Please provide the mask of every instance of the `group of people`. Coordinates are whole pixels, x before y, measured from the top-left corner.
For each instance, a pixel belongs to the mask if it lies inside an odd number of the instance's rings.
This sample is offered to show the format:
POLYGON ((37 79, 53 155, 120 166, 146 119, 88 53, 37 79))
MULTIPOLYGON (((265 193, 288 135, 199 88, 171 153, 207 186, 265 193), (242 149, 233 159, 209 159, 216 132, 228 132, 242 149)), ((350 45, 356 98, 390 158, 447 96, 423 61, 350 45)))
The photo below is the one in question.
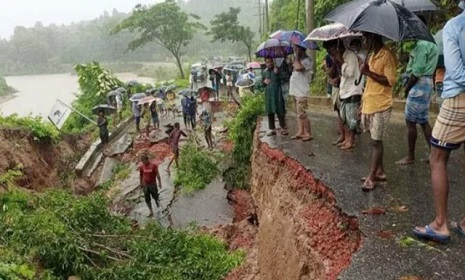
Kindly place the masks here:
MULTIPOLYGON (((415 146, 417 138, 417 124, 421 127, 425 138, 431 149, 429 161, 431 171, 436 217, 432 223, 425 227, 416 227, 413 232, 418 237, 445 243, 450 240, 450 227, 465 239, 465 218, 459 222, 448 223, 447 208, 447 201, 449 186, 447 170, 447 163, 451 151, 459 148, 465 140, 465 11, 447 22, 443 30, 444 52, 444 64, 438 63, 439 57, 438 48, 435 43, 422 40, 418 40, 409 55, 409 60, 406 71, 407 78, 403 85, 404 93, 406 98, 405 113, 408 135, 408 147, 407 156, 395 163, 401 165, 413 164, 415 160, 415 146), (435 90, 440 102, 440 111, 433 129, 429 124, 429 113, 431 98, 435 90)), ((372 33, 363 33, 363 43, 358 39, 347 42, 336 40, 325 42, 323 46, 328 53, 323 66, 329 84, 327 93, 331 93, 334 109, 337 113, 339 122, 339 138, 333 143, 343 150, 353 149, 355 145, 355 136, 359 128, 370 133, 372 150, 370 170, 367 176, 362 178, 364 191, 374 190, 380 183, 387 180, 384 165, 384 140, 387 135, 393 103, 393 89, 397 82, 397 71, 398 61, 396 55, 384 44, 382 36, 372 33), (362 51, 363 44, 366 51, 362 51)), ((294 59, 289 92, 294 98, 297 117, 298 131, 291 139, 306 141, 312 140, 311 124, 306 113, 312 78, 312 62, 306 54, 304 48, 294 45, 294 59)), ((277 116, 282 134, 287 135, 285 98, 282 93, 282 81, 280 77, 280 69, 273 58, 265 58, 266 68, 264 75, 266 102, 266 112, 268 116, 269 136, 276 135, 275 117, 277 116)), ((460 6, 465 9, 465 0, 460 0, 460 6)), ((419 17, 426 25, 426 19, 419 17)))

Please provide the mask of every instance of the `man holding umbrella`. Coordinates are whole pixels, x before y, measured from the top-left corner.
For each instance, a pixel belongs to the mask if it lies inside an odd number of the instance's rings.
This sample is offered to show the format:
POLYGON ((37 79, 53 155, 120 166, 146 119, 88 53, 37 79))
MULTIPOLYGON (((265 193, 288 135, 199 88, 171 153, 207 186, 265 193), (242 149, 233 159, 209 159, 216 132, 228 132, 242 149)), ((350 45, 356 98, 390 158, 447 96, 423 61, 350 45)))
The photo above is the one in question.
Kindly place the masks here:
MULTIPOLYGON (((436 44, 423 40, 418 40, 413 50, 410 54, 410 58, 407 67, 408 80, 405 86, 405 95, 407 99, 405 107, 405 112, 408 134, 408 155, 395 163, 399 165, 409 165, 414 163, 415 157, 415 148, 417 137, 417 123, 421 126, 428 145, 431 137, 431 127, 429 123, 429 115, 430 101, 433 90, 433 75, 435 71, 438 60, 438 49, 436 44)), ((426 25, 426 20, 423 16, 419 17, 426 25)))
POLYGON ((369 130, 372 141, 372 152, 370 173, 364 180, 363 190, 368 191, 373 190, 379 181, 384 181, 386 178, 383 161, 383 156, 384 152, 383 141, 387 133, 387 127, 390 119, 393 102, 393 88, 396 82, 397 59, 394 53, 387 47, 383 43, 382 36, 376 34, 364 32, 364 37, 367 49, 373 52, 367 64, 361 69, 361 73, 367 77, 367 82, 363 96, 361 109, 362 117, 362 124, 365 130, 369 130))

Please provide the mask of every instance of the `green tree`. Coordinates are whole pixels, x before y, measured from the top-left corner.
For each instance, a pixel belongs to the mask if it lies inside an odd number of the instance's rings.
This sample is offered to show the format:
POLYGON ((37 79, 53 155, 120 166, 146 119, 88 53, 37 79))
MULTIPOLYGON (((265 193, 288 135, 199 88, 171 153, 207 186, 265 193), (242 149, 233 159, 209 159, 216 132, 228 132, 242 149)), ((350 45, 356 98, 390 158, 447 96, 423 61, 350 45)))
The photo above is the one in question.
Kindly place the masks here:
POLYGON ((165 2, 154 5, 150 7, 141 5, 136 6, 131 16, 121 22, 113 31, 113 33, 118 33, 123 30, 135 31, 139 32, 139 37, 129 43, 129 49, 133 50, 153 41, 164 47, 174 56, 182 78, 185 77, 181 61, 181 57, 183 53, 182 49, 188 45, 193 38, 194 34, 202 25, 197 21, 199 17, 183 12, 174 0, 166 0, 165 2))
POLYGON ((240 8, 234 8, 230 7, 228 12, 223 12, 215 16, 213 20, 210 22, 212 27, 208 33, 213 36, 213 42, 218 41, 225 42, 223 41, 242 42, 247 49, 249 59, 251 62, 252 46, 253 46, 254 32, 251 31, 250 27, 243 26, 239 24, 238 17, 241 10, 240 8))

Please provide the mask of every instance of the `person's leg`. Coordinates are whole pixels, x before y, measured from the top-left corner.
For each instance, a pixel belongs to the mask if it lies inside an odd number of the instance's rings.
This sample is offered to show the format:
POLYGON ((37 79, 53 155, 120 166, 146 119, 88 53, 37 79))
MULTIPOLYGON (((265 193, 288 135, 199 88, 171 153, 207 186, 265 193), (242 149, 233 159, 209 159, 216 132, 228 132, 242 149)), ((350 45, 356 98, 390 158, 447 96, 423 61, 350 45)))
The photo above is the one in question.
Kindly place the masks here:
POLYGON ((278 119, 280 127, 283 130, 280 132, 284 135, 287 135, 288 134, 287 129, 285 114, 284 113, 282 114, 277 114, 278 119))
POLYGON ((417 130, 416 123, 408 121, 406 121, 407 127, 408 148, 408 152, 407 156, 400 160, 396 162, 396 164, 401 165, 409 165, 414 163, 415 159, 415 149, 417 138, 417 130))
POLYGON ((140 133, 140 116, 136 117, 135 116, 136 128, 137 133, 140 133))
POLYGON ((378 179, 377 174, 383 168, 379 166, 382 165, 382 160, 384 151, 383 142, 379 140, 372 140, 372 152, 371 159, 370 172, 365 181, 363 187, 364 190, 373 190, 376 186, 377 181, 378 179))
POLYGON ((340 114, 339 109, 336 110, 338 117, 338 126, 339 136, 337 140, 333 142, 333 145, 337 145, 345 141, 344 133, 344 129, 343 120, 341 118, 340 114))
POLYGON ((147 186, 142 190, 144 191, 144 195, 145 201, 149 210, 149 214, 148 217, 152 217, 153 215, 153 211, 151 201, 151 197, 150 192, 148 188, 148 186, 147 186))
POLYGON ((297 117, 297 132, 293 137, 292 135, 291 139, 301 139, 303 136, 303 123, 301 118, 299 117, 301 112, 299 106, 299 98, 295 97, 294 96, 295 108, 295 109, 297 117))
POLYGON ((275 119, 275 115, 274 113, 270 113, 269 115, 268 113, 268 126, 270 131, 269 135, 273 135, 276 134, 275 119))
POLYGON ((159 195, 158 190, 156 184, 152 186, 150 186, 150 190, 149 188, 152 197, 155 201, 157 208, 160 208, 159 195))
POLYGON ((430 144, 432 133, 432 129, 429 123, 430 122, 427 122, 421 125, 425 139, 426 140, 428 145, 431 146, 430 144))
MULTIPOLYGON (((431 151, 430 160, 430 164, 434 203, 435 207, 435 220, 428 226, 436 232, 450 237, 450 232, 448 226, 448 221, 447 208, 449 189, 449 183, 447 169, 447 164, 450 154, 450 150, 441 149, 433 146, 431 151)), ((427 229, 424 227, 416 227, 416 230, 425 233, 427 229)))

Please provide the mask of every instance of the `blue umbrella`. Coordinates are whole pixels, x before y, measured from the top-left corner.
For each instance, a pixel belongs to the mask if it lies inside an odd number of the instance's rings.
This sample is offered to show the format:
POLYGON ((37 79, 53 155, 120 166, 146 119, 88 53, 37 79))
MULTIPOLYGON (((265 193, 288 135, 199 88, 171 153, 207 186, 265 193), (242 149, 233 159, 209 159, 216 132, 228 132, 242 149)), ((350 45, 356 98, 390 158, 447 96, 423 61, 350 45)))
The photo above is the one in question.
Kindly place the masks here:
POLYGON ((318 45, 314 42, 310 41, 305 41, 306 36, 301 32, 296 30, 279 30, 270 35, 270 39, 271 38, 277 39, 281 41, 285 41, 299 46, 308 49, 317 50, 319 49, 318 45))
POLYGON ((283 41, 281 41, 277 39, 269 39, 262 43, 261 43, 257 49, 256 54, 257 57, 265 57, 263 58, 269 57, 274 58, 285 57, 288 55, 293 53, 293 50, 289 42, 283 41))

